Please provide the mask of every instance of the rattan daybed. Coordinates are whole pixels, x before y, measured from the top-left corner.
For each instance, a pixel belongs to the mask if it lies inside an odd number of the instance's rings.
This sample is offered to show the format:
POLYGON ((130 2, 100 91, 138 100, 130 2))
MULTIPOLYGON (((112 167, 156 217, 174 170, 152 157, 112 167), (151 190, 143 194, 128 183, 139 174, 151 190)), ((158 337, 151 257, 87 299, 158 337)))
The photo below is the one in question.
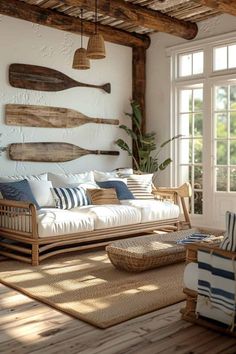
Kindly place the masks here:
MULTIPOLYGON (((47 258, 59 254, 79 250, 94 248, 107 245, 109 241, 116 239, 139 235, 149 234, 156 230, 165 229, 169 231, 179 230, 183 224, 178 217, 168 219, 146 222, 142 222, 119 226, 102 228, 95 230, 69 233, 51 236, 44 235, 44 237, 40 237, 38 223, 37 210, 33 204, 25 202, 18 202, 7 200, 0 200, 0 254, 22 261, 30 263, 35 266, 47 258)), ((190 226, 190 224, 184 201, 184 196, 189 197, 191 191, 189 185, 185 184, 180 188, 164 189, 156 189, 154 193, 156 197, 163 198, 167 196, 172 198, 177 205, 182 204, 185 217, 184 223, 190 226)))

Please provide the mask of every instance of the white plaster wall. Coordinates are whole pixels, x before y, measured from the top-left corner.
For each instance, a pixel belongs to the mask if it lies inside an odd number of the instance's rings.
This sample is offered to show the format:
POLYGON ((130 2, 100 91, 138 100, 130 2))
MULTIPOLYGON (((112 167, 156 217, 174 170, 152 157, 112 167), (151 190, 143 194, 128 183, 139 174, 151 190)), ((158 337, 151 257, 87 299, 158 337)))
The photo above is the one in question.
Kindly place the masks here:
MULTIPOLYGON (((0 46, 1 50, 0 73, 0 135, 0 146, 4 147, 11 143, 51 141, 49 142, 66 142, 76 144, 83 148, 91 149, 118 150, 114 143, 118 137, 123 136, 118 126, 90 124, 71 129, 16 127, 4 125, 4 108, 6 103, 34 104, 63 107, 75 109, 91 117, 112 118, 118 118, 121 123, 129 124, 123 113, 129 110, 129 102, 132 92, 132 53, 130 48, 112 44, 106 42, 107 55, 105 59, 91 61, 91 70, 80 71, 72 69, 73 52, 80 46, 80 37, 75 35, 4 16, 0 16, 0 46), (8 68, 10 63, 23 63, 44 66, 54 68, 79 81, 99 85, 107 82, 111 82, 111 95, 100 90, 87 88, 75 88, 59 92, 42 92, 12 88, 8 82, 8 68)), ((89 155, 70 162, 59 163, 16 162, 8 159, 7 154, 3 152, 0 157, 0 175, 7 175, 37 173, 48 171, 57 173, 68 172, 77 172, 94 169, 105 170, 111 170, 118 167, 130 166, 131 162, 126 153, 122 151, 119 157, 89 155)), ((87 38, 85 38, 85 46, 87 43, 87 38)))
MULTIPOLYGON (((147 93, 146 97, 147 107, 147 129, 156 131, 157 133, 158 141, 161 142, 167 139, 171 136, 171 129, 170 114, 171 110, 170 103, 170 61, 166 54, 166 48, 180 44, 187 43, 187 41, 174 36, 162 33, 158 33, 151 36, 151 45, 147 53, 147 93)), ((206 38, 236 30, 236 17, 228 15, 222 15, 202 22, 198 23, 199 31, 197 36, 194 40, 206 38)), ((160 185, 167 186, 171 184, 171 170, 169 166, 166 170, 158 174, 158 184, 160 185)), ((163 152, 163 157, 167 157, 170 156, 170 150, 168 146, 163 152)))

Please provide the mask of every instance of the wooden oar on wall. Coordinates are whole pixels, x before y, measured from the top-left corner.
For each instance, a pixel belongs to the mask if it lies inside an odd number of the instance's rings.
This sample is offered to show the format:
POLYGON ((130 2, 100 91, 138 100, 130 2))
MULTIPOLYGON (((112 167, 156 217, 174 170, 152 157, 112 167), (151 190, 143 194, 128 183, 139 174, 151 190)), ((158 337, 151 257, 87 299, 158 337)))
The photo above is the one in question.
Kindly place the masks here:
POLYGON ((8 125, 25 126, 36 127, 59 128, 70 128, 79 126, 88 123, 94 123, 109 124, 118 125, 120 120, 112 119, 92 118, 85 115, 77 111, 71 109, 55 107, 50 107, 33 105, 29 105, 7 104, 5 111, 5 123, 8 125))
POLYGON ((10 144, 4 151, 8 151, 10 159, 18 161, 46 162, 64 162, 73 160, 88 154, 103 155, 108 155, 115 156, 120 155, 118 151, 91 150, 86 150, 75 145, 67 143, 47 142, 41 143, 18 143, 10 144))
POLYGON ((10 84, 14 87, 26 89, 36 90, 43 91, 59 91, 75 87, 83 87, 96 88, 101 89, 108 93, 112 92, 110 82, 103 85, 97 85, 82 83, 72 79, 66 75, 56 70, 50 68, 39 66, 24 64, 11 64, 9 68, 9 80, 10 84))

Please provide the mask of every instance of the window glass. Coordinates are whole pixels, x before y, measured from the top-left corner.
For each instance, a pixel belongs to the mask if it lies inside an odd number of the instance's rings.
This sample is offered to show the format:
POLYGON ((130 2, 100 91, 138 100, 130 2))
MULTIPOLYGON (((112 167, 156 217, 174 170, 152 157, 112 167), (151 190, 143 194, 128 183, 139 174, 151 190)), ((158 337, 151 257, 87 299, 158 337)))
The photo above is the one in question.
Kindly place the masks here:
POLYGON ((181 77, 188 76, 192 75, 192 54, 188 54, 184 55, 180 55, 179 58, 179 76, 181 77))
POLYGON ((202 74, 204 70, 204 55, 203 51, 199 51, 197 52, 182 54, 180 54, 178 58, 178 76, 181 77, 185 77, 189 76, 202 74))
POLYGON ((213 48, 213 71, 225 70, 229 69, 236 68, 236 44, 229 44, 231 45, 227 45, 213 48))
POLYGON ((229 64, 229 68, 235 68, 236 66, 236 44, 232 45, 231 44, 228 48, 228 56, 229 56, 228 60, 229 64))
POLYGON ((194 75, 203 73, 203 52, 195 52, 197 53, 193 53, 193 72, 192 74, 194 75))
POLYGON ((184 136, 179 141, 179 158, 181 174, 181 177, 183 181, 189 180, 193 189, 193 195, 189 201, 189 209, 191 213, 198 214, 202 214, 203 210, 203 193, 202 195, 203 187, 203 84, 189 85, 188 88, 179 90, 179 113, 178 132, 184 136))
POLYGON ((220 47, 214 48, 213 53, 213 69, 214 71, 227 69, 227 46, 223 46, 225 47, 220 47))
POLYGON ((227 85, 215 87, 215 115, 214 113, 215 121, 215 156, 216 164, 215 168, 216 174, 216 191, 226 191, 224 192, 236 191, 236 120, 236 86, 233 84, 227 84, 227 85), (220 113, 216 112, 220 110, 220 113))
POLYGON ((227 86, 218 86, 217 88, 216 86, 215 104, 215 109, 218 111, 223 111, 227 109, 228 101, 228 90, 227 86))

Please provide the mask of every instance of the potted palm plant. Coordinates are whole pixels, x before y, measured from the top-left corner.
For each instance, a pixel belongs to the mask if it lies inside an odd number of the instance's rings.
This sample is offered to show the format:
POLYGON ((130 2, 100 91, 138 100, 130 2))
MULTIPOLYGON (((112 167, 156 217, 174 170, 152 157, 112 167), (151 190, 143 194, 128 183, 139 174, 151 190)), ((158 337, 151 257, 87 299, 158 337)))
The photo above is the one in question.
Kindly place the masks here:
POLYGON ((119 128, 125 131, 131 138, 133 147, 128 145, 129 144, 122 139, 115 140, 115 144, 117 145, 123 150, 127 152, 129 156, 131 156, 133 161, 134 167, 138 173, 153 173, 159 170, 163 170, 172 162, 171 158, 167 158, 163 161, 159 163, 159 155, 162 149, 168 144, 175 139, 179 138, 181 135, 177 135, 163 142, 158 148, 156 142, 156 132, 142 133, 141 129, 142 123, 142 115, 141 111, 140 106, 136 101, 131 101, 132 113, 126 113, 126 116, 130 117, 132 121, 132 125, 133 129, 131 129, 125 125, 120 125, 119 128))

